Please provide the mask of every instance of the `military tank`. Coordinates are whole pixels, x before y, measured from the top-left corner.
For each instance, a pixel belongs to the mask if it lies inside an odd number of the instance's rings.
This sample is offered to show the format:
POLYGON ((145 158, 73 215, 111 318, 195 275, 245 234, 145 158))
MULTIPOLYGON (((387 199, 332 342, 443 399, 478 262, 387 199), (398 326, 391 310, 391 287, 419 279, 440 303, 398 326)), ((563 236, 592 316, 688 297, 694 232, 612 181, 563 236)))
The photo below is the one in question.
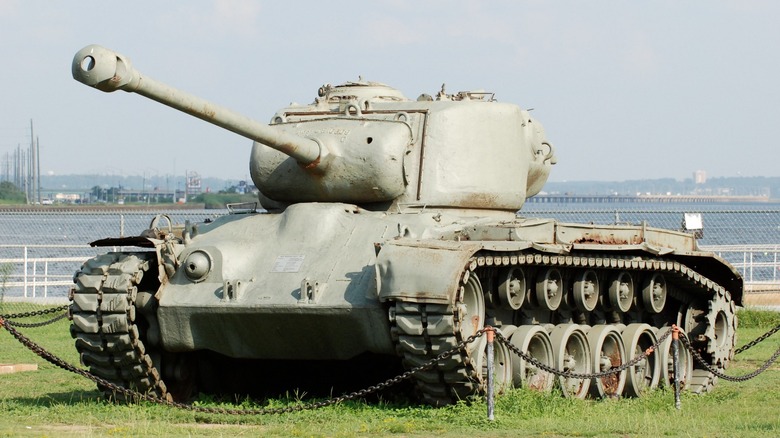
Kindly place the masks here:
MULTIPOLYGON (((326 383, 386 377, 399 370, 412 369, 461 343, 487 325, 495 327, 510 343, 545 364, 570 372, 587 373, 617 367, 648 348, 674 323, 686 333, 695 349, 716 369, 725 369, 734 353, 736 325, 735 305, 741 305, 744 284, 735 269, 716 255, 699 250, 693 234, 641 225, 593 225, 522 216, 524 201, 539 192, 557 158, 541 124, 517 105, 495 101, 494 94, 482 91, 424 94, 413 101, 387 85, 362 80, 320 87, 313 104, 283 107, 265 124, 170 87, 137 72, 126 57, 93 44, 76 53, 72 66, 73 78, 100 91, 131 91, 253 140, 249 165, 261 207, 237 209, 210 222, 175 224, 158 216, 141 236, 100 239, 92 245, 136 249, 106 253, 86 262, 75 275, 70 307, 71 331, 83 364, 95 374, 124 387, 170 399, 185 399, 196 391, 219 392, 230 379, 240 386, 250 378, 262 387, 294 388, 300 377, 315 375, 326 383)), ((549 392, 554 386, 567 397, 637 396, 671 378, 668 339, 659 351, 620 374, 593 379, 554 376, 511 353, 504 343, 496 343, 494 367, 498 390, 519 386, 549 392)), ((413 375, 415 394, 425 403, 444 406, 485 390, 487 369, 484 336, 449 358, 413 375)), ((709 391, 718 380, 711 372, 682 354, 683 386, 695 392, 709 391)))

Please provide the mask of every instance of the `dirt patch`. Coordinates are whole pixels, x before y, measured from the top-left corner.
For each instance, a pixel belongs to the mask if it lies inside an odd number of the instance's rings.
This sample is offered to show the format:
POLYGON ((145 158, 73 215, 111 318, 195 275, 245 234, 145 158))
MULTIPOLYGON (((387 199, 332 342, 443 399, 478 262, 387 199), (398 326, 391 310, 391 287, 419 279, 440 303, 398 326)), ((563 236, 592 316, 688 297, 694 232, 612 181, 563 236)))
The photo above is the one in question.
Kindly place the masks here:
POLYGON ((778 286, 773 284, 771 287, 750 286, 746 287, 743 302, 744 306, 775 306, 780 307, 780 290, 777 290, 778 286))
POLYGON ((7 374, 28 371, 36 371, 38 368, 37 364, 0 364, 0 374, 7 374))

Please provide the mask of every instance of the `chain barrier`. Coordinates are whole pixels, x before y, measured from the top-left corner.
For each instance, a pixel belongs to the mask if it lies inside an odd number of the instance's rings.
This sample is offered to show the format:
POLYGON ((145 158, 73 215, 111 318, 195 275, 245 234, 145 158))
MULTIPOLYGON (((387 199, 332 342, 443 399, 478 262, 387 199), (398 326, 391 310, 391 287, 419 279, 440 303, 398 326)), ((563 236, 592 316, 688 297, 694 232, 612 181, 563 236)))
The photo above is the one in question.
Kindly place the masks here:
POLYGON ((260 415, 279 414, 318 409, 366 396, 384 389, 409 378, 415 373, 433 368, 437 363, 450 357, 484 334, 487 329, 481 329, 449 350, 438 355, 430 360, 395 377, 373 386, 324 401, 279 408, 244 409, 210 408, 176 402, 136 391, 117 385, 91 373, 86 370, 76 367, 47 351, 16 330, 10 322, 0 316, 0 325, 6 329, 13 337, 44 360, 58 367, 82 376, 102 387, 115 393, 120 393, 129 399, 140 400, 200 413, 236 415, 260 415))
POLYGON ((736 355, 741 353, 751 348, 761 342, 765 340, 775 333, 780 331, 780 324, 764 334, 760 336, 754 340, 739 348, 735 350, 734 354, 736 355))
POLYGON ((67 317, 67 312, 63 312, 63 313, 51 319, 45 321, 34 323, 25 323, 13 321, 6 319, 7 323, 15 327, 26 328, 35 328, 45 326, 56 322, 67 317))
POLYGON ((0 315, 0 319, 5 321, 12 326, 23 328, 36 328, 51 324, 67 317, 67 312, 64 312, 53 318, 45 321, 34 323, 26 323, 11 321, 14 319, 26 318, 45 315, 65 310, 69 307, 69 304, 57 307, 15 314, 0 315))
POLYGON ((68 304, 60 306, 46 309, 13 314, 0 315, 0 319, 11 320, 20 318, 24 318, 36 316, 40 316, 61 311, 67 310, 69 306, 68 304))
MULTIPOLYGON (((278 408, 245 409, 211 408, 192 405, 173 401, 123 387, 95 375, 84 369, 76 367, 47 351, 19 332, 13 327, 37 327, 58 321, 67 316, 67 312, 45 322, 27 324, 10 321, 8 317, 18 318, 43 315, 67 309, 68 305, 55 308, 10 315, 0 315, 0 325, 23 345, 48 362, 58 367, 82 376, 108 390, 134 400, 140 400, 200 413, 236 415, 263 415, 288 413, 317 409, 364 397, 387 388, 411 377, 418 372, 431 369, 439 362, 449 358, 488 331, 492 331, 496 339, 524 360, 542 370, 564 378, 587 379, 600 378, 620 373, 644 360, 655 351, 675 330, 670 328, 642 353, 622 364, 604 371, 585 374, 575 373, 557 369, 545 364, 514 346, 498 331, 491 327, 485 327, 447 351, 443 352, 430 360, 399 375, 372 386, 348 394, 322 401, 278 408)), ((691 345, 686 336, 681 333, 680 339, 698 363, 716 376, 728 381, 742 382, 755 377, 770 367, 780 356, 780 349, 756 371, 742 376, 728 376, 709 365, 691 345)), ((779 330, 779 326, 735 351, 736 355, 761 342, 779 330)))
POLYGON ((690 352, 696 361, 711 373, 714 375, 727 381, 738 382, 743 382, 751 379, 759 375, 771 366, 780 356, 780 348, 760 367, 756 370, 750 373, 740 376, 730 376, 722 373, 715 368, 714 368, 704 360, 697 350, 694 349, 687 337, 681 332, 679 338, 683 344, 690 352))

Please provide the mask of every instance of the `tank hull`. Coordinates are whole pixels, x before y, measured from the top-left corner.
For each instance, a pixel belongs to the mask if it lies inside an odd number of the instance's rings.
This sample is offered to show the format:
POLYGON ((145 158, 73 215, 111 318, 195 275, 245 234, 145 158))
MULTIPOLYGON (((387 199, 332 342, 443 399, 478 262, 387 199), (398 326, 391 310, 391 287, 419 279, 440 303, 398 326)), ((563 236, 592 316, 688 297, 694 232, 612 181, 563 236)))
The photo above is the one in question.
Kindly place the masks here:
MULTIPOLYGON (((578 338, 584 346, 605 345, 618 351, 618 343, 646 343, 657 338, 655 331, 677 324, 690 334, 700 352, 718 367, 725 368, 733 353, 736 326, 735 305, 741 303, 741 277, 714 254, 698 251, 693 235, 643 226, 566 224, 546 219, 525 219, 500 212, 471 216, 445 211, 402 213, 373 212, 342 203, 303 203, 289 207, 282 213, 229 214, 209 223, 185 225, 179 238, 156 229, 146 245, 156 251, 114 253, 89 261, 76 276, 71 312, 74 322, 72 330, 84 362, 100 375, 135 376, 137 367, 147 370, 123 383, 131 387, 154 388, 158 395, 171 396, 193 384, 187 378, 208 354, 227 358, 317 365, 325 361, 386 364, 391 362, 410 369, 459 344, 485 325, 495 326, 517 345, 562 349, 578 338), (137 359, 116 361, 116 350, 130 350, 137 359)), ((430 404, 447 404, 484 389, 482 346, 476 343, 429 371, 415 374, 419 397, 430 404)), ((601 382, 585 385, 570 387, 571 394, 605 396, 619 386, 601 382)), ((714 375, 694 368, 688 380, 696 391, 707 391, 715 382, 714 375)), ((524 386, 528 367, 506 365, 507 386, 524 386)), ((625 393, 639 395, 644 388, 642 373, 639 369, 625 393)), ((544 388, 552 385, 551 377, 533 377, 544 388)), ((627 359, 627 346, 621 346, 620 364, 627 359)))

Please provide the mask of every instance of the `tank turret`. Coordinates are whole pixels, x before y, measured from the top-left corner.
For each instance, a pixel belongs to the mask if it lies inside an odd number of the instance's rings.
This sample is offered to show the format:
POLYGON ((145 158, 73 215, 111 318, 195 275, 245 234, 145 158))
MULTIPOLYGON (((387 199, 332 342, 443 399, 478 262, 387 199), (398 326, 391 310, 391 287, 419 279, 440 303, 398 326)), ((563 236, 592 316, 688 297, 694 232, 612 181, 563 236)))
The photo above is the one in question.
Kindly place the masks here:
POLYGON ((292 105, 277 112, 268 125, 168 86, 137 72, 127 58, 100 46, 89 45, 75 55, 72 67, 73 77, 82 83, 107 92, 118 90, 134 92, 254 140, 250 161, 252 180, 265 197, 284 204, 303 202, 341 202, 357 204, 374 210, 395 207, 435 207, 461 209, 519 210, 527 197, 537 194, 548 177, 550 167, 555 161, 553 148, 545 138, 543 127, 518 106, 494 101, 490 92, 465 92, 449 95, 443 89, 436 96, 422 95, 415 102, 387 85, 361 80, 336 86, 324 85, 311 105, 292 105))

